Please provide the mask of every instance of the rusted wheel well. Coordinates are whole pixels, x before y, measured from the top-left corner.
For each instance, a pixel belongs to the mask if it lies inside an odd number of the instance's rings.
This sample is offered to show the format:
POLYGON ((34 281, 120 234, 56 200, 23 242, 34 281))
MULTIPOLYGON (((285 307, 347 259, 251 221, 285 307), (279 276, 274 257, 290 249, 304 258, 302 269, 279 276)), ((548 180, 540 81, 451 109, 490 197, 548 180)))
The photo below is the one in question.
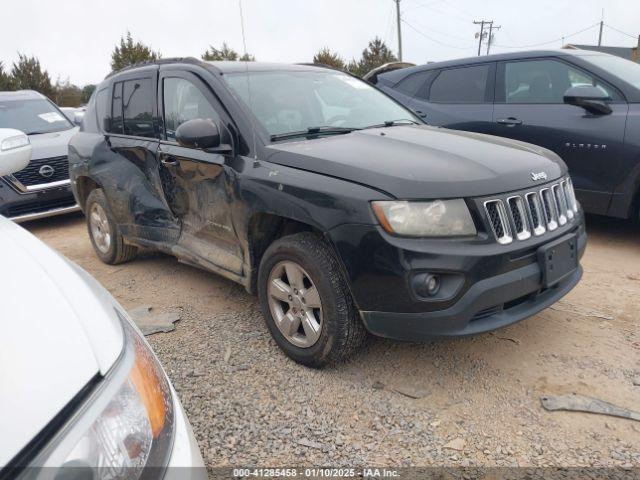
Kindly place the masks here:
POLYGON ((91 191, 97 188, 100 188, 100 185, 90 178, 85 176, 81 176, 76 179, 76 189, 78 197, 78 201, 81 208, 84 212, 86 201, 91 191))
POLYGON ((272 214, 264 213, 260 213, 253 216, 250 221, 248 227, 248 244, 251 260, 251 280, 250 284, 252 293, 256 291, 257 274, 262 257, 267 248, 276 240, 285 236, 300 232, 309 231, 323 234, 319 230, 311 225, 288 218, 272 214))

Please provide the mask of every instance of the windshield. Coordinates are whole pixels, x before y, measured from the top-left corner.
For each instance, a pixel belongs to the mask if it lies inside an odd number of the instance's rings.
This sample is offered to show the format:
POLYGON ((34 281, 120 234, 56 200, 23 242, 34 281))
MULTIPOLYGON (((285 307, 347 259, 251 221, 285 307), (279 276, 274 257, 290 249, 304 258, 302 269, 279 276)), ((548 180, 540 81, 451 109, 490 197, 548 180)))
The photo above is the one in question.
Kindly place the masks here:
POLYGON ((594 55, 588 57, 589 62, 605 70, 626 82, 640 89, 640 64, 619 57, 606 55, 594 55))
POLYGON ((232 73, 224 76, 229 85, 249 108, 258 121, 272 137, 295 132, 301 132, 320 127, 333 127, 345 129, 359 129, 394 121, 420 122, 414 115, 368 84, 343 73, 330 71, 272 71, 262 72, 232 73))
POLYGON ((43 133, 50 133, 69 129, 73 127, 69 120, 56 109, 51 102, 45 99, 29 99, 27 100, 8 100, 0 101, 0 128, 11 128, 20 130, 29 135, 43 133))

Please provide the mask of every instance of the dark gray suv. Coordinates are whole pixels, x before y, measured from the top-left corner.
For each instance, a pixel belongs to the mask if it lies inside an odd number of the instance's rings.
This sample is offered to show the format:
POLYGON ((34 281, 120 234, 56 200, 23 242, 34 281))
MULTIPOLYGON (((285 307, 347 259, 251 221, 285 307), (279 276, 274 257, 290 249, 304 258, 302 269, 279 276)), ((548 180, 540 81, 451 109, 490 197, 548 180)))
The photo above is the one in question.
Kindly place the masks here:
POLYGON ((566 49, 553 51, 537 51, 495 55, 437 63, 389 72, 378 76, 377 86, 421 116, 428 124, 507 137, 543 146, 557 153, 567 163, 578 197, 586 212, 624 218, 639 217, 640 208, 640 65, 618 57, 591 51, 566 49))

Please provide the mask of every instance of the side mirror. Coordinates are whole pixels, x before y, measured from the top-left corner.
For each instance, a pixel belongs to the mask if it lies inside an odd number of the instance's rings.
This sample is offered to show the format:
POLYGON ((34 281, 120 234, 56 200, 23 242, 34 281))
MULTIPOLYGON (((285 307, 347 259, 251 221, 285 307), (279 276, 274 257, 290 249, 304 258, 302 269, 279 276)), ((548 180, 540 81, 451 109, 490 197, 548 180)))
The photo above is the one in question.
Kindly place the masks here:
POLYGON ((221 146, 219 128, 214 122, 208 119, 201 119, 199 118, 186 121, 179 126, 174 134, 177 141, 181 146, 191 148, 196 148, 205 150, 210 149, 215 149, 221 146))
POLYGON ((73 119, 73 123, 77 126, 81 126, 84 116, 84 112, 76 112, 74 115, 73 119))
POLYGON ((583 108, 591 113, 598 114, 610 114, 612 111, 611 107, 605 103, 607 100, 611 100, 610 96, 600 88, 593 86, 585 85, 583 86, 575 86, 568 89, 564 95, 564 103, 567 104, 577 106, 583 108))
POLYGON ((31 152, 32 148, 28 136, 19 130, 11 129, 4 129, 0 128, 0 176, 8 175, 24 169, 28 165, 31 158, 31 152))

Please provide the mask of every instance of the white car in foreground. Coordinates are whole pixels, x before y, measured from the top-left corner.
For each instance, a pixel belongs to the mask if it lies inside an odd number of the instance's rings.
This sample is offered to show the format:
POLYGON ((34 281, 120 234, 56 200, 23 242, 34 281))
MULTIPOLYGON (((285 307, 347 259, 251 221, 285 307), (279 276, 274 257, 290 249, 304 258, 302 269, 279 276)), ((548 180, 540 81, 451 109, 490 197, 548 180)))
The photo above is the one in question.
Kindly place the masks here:
MULTIPOLYGON (((0 478, 69 478, 106 479, 169 478, 207 478, 202 458, 190 426, 175 391, 156 357, 140 332, 119 304, 86 272, 50 249, 29 233, 4 217, 0 217, 0 262, 4 273, 0 280, 0 467, 0 478)), ((0 176, 25 165, 30 154, 29 139, 18 131, 0 129, 0 176)))

